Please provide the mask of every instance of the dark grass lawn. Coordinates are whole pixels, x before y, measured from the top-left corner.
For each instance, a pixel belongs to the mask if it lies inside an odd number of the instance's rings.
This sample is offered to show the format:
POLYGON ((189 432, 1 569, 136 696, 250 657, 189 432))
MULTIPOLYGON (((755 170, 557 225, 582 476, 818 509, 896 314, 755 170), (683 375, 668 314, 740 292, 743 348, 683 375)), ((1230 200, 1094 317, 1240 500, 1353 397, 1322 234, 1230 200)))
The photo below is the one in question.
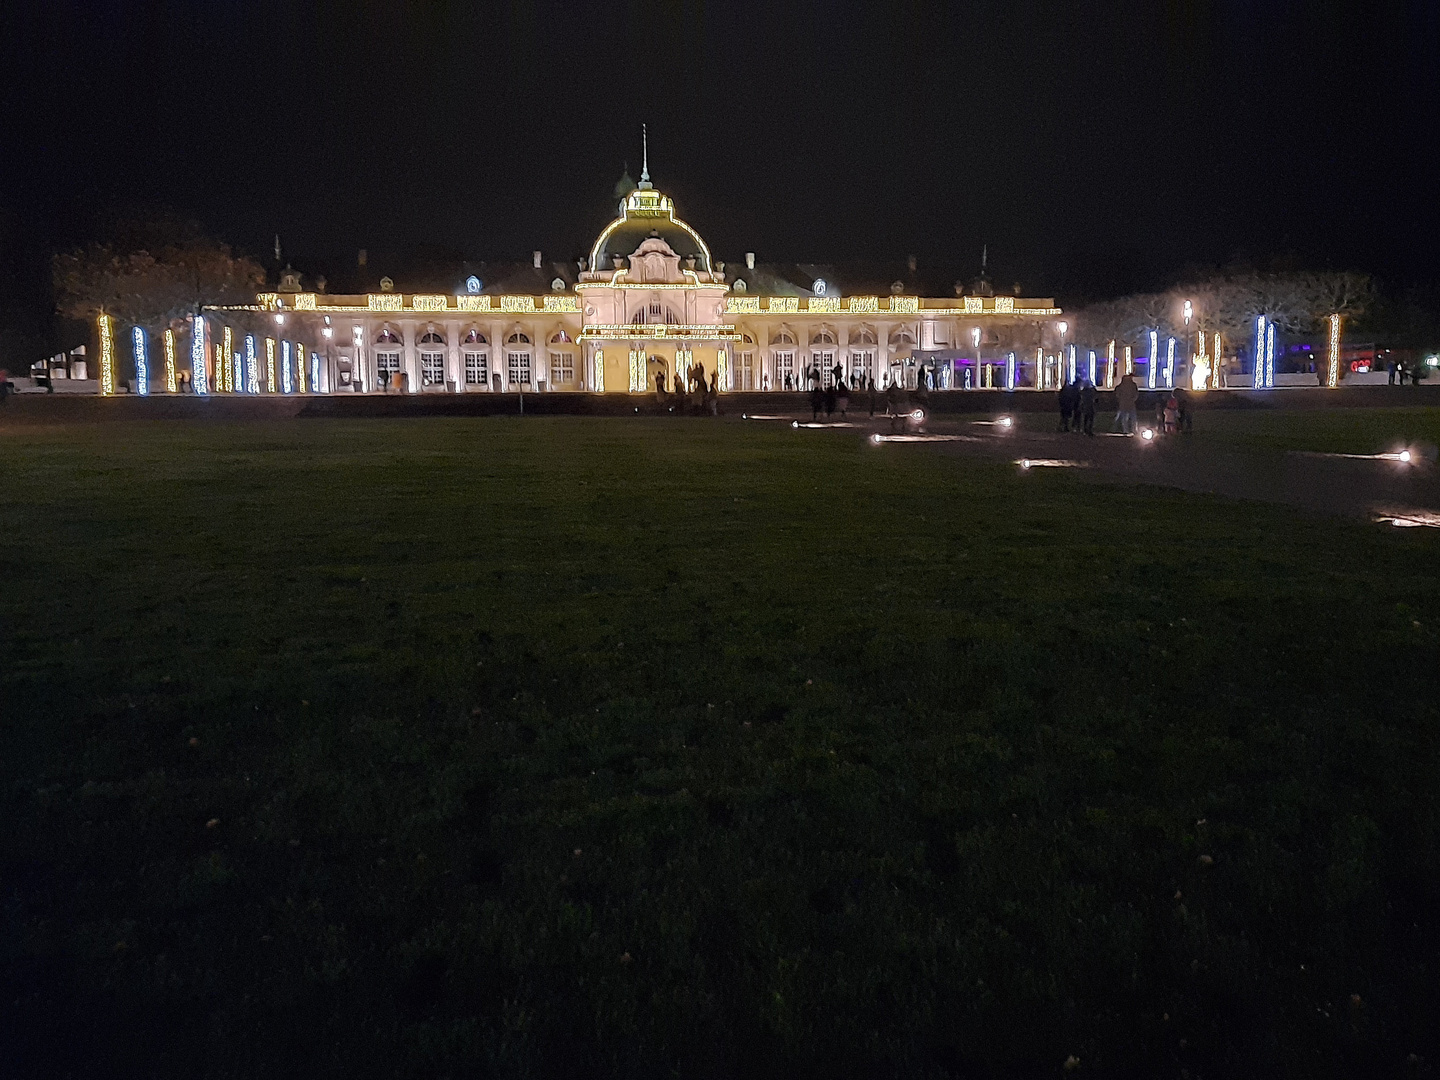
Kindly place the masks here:
POLYGON ((0 489, 0 1074, 7 1076, 992 1077, 1057 1075, 1072 1054, 1084 1076, 1422 1076, 1440 1056, 1440 739, 1437 536, 1159 490, 1087 485, 916 447, 869 447, 859 434, 686 420, 489 419, 0 429, 6 483, 0 489))

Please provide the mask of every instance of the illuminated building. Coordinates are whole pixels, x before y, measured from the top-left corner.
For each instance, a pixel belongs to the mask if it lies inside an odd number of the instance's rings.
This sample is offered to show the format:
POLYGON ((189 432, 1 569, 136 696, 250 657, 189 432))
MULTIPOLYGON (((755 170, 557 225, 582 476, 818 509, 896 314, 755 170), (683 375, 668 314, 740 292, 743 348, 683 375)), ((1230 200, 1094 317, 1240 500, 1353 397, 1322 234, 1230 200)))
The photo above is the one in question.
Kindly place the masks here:
POLYGON ((243 310, 285 319, 279 375, 284 392, 384 392, 429 393, 527 391, 650 392, 660 376, 670 390, 696 368, 726 391, 806 389, 812 376, 828 385, 837 370, 853 386, 872 378, 881 390, 897 379, 912 389, 922 368, 937 387, 994 385, 1000 373, 981 371, 979 356, 1015 356, 1014 386, 1033 387, 1047 346, 1063 353, 1054 300, 995 294, 984 279, 950 297, 916 296, 905 282, 846 281, 843 275, 797 267, 781 272, 753 261, 717 262, 700 234, 676 214, 672 200, 653 187, 646 169, 639 184, 617 187, 618 216, 598 234, 583 260, 546 264, 537 251, 530 266, 509 269, 494 283, 471 277, 429 292, 394 291, 386 278, 377 292, 335 294, 300 291, 298 275, 288 271, 278 291, 262 293, 243 310), (354 327, 350 340, 322 331, 341 321, 354 327), (309 355, 309 374, 291 365, 309 355))

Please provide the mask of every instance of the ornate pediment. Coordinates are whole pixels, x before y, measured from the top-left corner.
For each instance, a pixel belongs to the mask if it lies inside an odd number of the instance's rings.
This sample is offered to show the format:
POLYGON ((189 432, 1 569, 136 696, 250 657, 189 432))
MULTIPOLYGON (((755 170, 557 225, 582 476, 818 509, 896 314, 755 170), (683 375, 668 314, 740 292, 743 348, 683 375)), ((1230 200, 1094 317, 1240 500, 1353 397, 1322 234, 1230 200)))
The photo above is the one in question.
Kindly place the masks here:
POLYGON ((681 283, 684 279, 680 272, 680 258, 666 241, 656 235, 644 240, 629 257, 629 276, 632 281, 649 284, 681 283))

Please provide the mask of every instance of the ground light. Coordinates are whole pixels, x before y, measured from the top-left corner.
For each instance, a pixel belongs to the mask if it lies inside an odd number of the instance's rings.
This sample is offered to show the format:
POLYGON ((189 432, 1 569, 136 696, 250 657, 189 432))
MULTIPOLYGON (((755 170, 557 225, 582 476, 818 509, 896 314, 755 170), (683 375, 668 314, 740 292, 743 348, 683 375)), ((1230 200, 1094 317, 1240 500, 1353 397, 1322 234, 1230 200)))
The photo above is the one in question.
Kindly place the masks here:
POLYGON ((1154 439, 1155 433, 1152 429, 1146 428, 1142 430, 1141 435, 1142 439, 1148 442, 1154 439))

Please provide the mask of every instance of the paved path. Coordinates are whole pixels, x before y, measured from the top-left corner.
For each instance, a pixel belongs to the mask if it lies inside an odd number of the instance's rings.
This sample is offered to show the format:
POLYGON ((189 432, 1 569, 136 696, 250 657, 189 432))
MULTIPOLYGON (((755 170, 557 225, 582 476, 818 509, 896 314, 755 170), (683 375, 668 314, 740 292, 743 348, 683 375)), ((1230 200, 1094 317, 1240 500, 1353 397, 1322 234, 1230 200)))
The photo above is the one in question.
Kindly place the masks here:
MULTIPOLYGON (((1440 526, 1440 468, 1417 450, 1415 463, 1249 448, 1199 433, 1158 438, 1151 442, 1119 436, 1036 432, 942 419, 927 423, 926 430, 934 435, 971 436, 964 440, 883 444, 887 451, 913 453, 933 452, 1015 462, 1024 459, 1068 462, 1075 478, 1092 482, 1149 484, 1293 506, 1322 513, 1377 518, 1401 516, 1440 526)), ((889 427, 866 424, 862 433, 888 432, 889 427)))

